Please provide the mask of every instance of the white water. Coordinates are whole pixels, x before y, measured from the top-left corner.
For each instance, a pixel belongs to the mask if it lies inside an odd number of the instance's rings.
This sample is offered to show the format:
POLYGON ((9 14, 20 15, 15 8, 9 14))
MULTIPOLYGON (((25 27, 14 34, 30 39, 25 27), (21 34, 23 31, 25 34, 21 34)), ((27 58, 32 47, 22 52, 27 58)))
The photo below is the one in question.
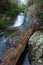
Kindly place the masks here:
POLYGON ((4 35, 1 37, 0 38, 0 56, 1 58, 9 47, 10 49, 10 44, 9 44, 7 39, 6 39, 4 35))
POLYGON ((18 27, 22 25, 23 24, 25 15, 23 13, 19 13, 15 21, 14 22, 13 26, 10 27, 18 27))

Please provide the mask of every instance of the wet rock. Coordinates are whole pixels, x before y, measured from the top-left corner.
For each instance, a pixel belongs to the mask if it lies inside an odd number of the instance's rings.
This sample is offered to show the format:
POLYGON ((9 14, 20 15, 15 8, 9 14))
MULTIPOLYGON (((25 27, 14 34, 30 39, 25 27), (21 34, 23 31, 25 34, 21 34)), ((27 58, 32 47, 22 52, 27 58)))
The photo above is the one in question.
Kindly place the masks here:
POLYGON ((37 15, 37 12, 36 5, 34 5, 29 7, 28 7, 26 11, 26 15, 29 17, 33 16, 31 17, 33 17, 37 15))
POLYGON ((7 50, 7 49, 11 48, 10 44, 9 44, 7 39, 3 36, 1 37, 0 38, 0 57, 2 57, 7 50))
POLYGON ((29 55, 30 61, 32 65, 43 65, 43 33, 40 31, 35 32, 30 38, 29 41, 28 45, 29 43, 29 55))

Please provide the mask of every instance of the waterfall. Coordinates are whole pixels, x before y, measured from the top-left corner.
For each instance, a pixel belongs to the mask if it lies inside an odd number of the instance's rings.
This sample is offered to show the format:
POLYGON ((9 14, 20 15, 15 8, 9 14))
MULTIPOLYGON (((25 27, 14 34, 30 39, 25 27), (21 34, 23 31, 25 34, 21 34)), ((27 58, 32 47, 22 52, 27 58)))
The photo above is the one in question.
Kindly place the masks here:
POLYGON ((15 21, 14 22, 13 26, 11 27, 16 27, 20 26, 24 23, 24 19, 25 15, 23 13, 19 13, 15 21))

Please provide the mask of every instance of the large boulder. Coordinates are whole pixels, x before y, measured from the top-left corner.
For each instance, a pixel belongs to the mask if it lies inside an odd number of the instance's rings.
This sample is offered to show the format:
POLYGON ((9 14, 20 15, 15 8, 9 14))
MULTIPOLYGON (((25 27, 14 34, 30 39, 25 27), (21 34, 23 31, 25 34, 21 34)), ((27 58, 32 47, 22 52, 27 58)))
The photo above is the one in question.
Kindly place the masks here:
POLYGON ((28 45, 29 43, 29 56, 31 64, 32 65, 43 65, 43 33, 40 31, 35 32, 30 38, 29 41, 28 45))
POLYGON ((37 7, 36 9, 37 5, 33 5, 29 7, 25 10, 27 11, 25 12, 27 17, 31 17, 32 16, 33 17, 37 15, 37 7))

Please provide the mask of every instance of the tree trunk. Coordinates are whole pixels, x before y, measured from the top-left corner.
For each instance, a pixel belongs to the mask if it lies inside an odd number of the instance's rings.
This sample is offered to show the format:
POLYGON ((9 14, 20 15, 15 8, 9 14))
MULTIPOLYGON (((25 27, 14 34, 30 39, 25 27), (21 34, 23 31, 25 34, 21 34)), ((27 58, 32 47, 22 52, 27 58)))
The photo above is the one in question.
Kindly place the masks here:
POLYGON ((3 57, 2 57, 0 61, 0 65, 16 65, 17 62, 20 56, 24 50, 27 44, 28 40, 34 29, 34 27, 32 28, 30 28, 24 36, 20 38, 16 45, 7 51, 3 57))
POLYGON ((0 12, 6 11, 6 10, 10 9, 10 4, 8 0, 0 0, 0 12))

